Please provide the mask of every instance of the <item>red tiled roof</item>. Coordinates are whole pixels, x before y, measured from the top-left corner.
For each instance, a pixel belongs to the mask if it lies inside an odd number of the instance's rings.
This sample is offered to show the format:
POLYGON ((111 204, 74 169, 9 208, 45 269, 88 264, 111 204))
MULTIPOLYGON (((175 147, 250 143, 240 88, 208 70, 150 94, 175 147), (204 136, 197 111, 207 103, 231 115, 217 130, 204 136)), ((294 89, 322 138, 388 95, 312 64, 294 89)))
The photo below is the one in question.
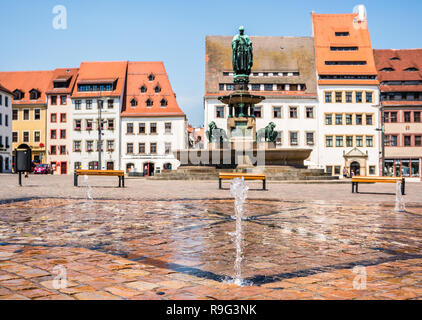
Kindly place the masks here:
POLYGON ((4 92, 5 93, 12 94, 12 92, 11 91, 7 89, 3 86, 0 84, 0 91, 4 92))
MULTIPOLYGON (((316 63, 317 72, 321 75, 376 75, 377 73, 375 65, 369 32, 367 22, 360 22, 354 21, 358 14, 354 13, 352 14, 312 14, 313 27, 315 43, 316 63), (366 61, 366 65, 326 65, 326 61, 366 61), (358 51, 331 51, 331 46, 344 47, 358 47, 358 51), (348 32, 350 36, 336 36, 335 32, 348 32)), ((343 79, 339 80, 319 80, 319 84, 378 84, 378 80, 358 80, 343 79)))
POLYGON ((17 72, 0 72, 0 82, 7 87, 13 92, 17 89, 21 90, 24 94, 23 100, 13 100, 13 104, 17 105, 36 104, 46 104, 46 91, 52 79, 53 71, 19 71, 17 72), (40 97, 36 100, 30 100, 30 96, 29 91, 35 88, 40 92, 40 97))
POLYGON ((118 61, 114 62, 82 62, 79 69, 78 78, 74 87, 72 95, 72 98, 87 97, 112 96, 121 96, 124 89, 124 84, 128 62, 126 61, 118 61), (101 83, 106 81, 109 82, 117 80, 115 87, 113 91, 93 92, 79 92, 76 86, 80 83, 101 83))
POLYGON ((46 94, 71 94, 73 90, 74 85, 76 81, 78 73, 79 68, 58 68, 53 71, 53 75, 48 88, 46 92, 46 94), (54 81, 68 81, 70 78, 70 82, 68 88, 54 88, 54 81))
POLYGON ((126 90, 125 105, 120 116, 126 117, 143 116, 185 116, 184 112, 180 109, 176 100, 176 96, 172 89, 163 62, 128 62, 128 66, 126 90), (149 98, 154 104, 150 107, 146 107, 146 102, 149 98), (161 100, 164 99, 167 101, 167 106, 161 108, 161 100), (158 84, 161 89, 160 93, 155 93, 154 89, 158 84), (149 81, 148 76, 152 73, 155 78, 153 81, 149 81), (137 101, 137 105, 133 107, 131 105, 132 98, 137 101), (141 93, 140 87, 145 86, 147 90, 145 93, 141 93))

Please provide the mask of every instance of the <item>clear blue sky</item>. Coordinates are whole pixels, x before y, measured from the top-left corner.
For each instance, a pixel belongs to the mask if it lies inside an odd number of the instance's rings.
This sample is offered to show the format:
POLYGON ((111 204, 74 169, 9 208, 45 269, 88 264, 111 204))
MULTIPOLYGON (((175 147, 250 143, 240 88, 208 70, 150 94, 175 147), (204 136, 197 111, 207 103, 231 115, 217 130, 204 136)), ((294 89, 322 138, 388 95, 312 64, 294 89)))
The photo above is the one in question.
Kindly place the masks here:
POLYGON ((204 41, 206 35, 234 35, 239 25, 245 25, 247 34, 252 35, 310 36, 311 31, 310 12, 325 13, 351 13, 356 4, 365 4, 367 11, 373 48, 422 48, 421 29, 422 0, 370 0, 362 1, 336 0, 303 0, 299 1, 271 0, 205 0, 162 0, 158 1, 130 0, 54 0, 26 0, 12 1, 0 0, 0 34, 2 42, 0 53, 0 70, 37 70, 61 67, 78 67, 81 61, 118 60, 137 60, 164 61, 179 104, 186 113, 190 122, 195 125, 202 125, 203 118, 204 70, 204 41), (52 25, 54 15, 51 11, 55 5, 64 5, 67 9, 67 30, 55 30, 52 25))

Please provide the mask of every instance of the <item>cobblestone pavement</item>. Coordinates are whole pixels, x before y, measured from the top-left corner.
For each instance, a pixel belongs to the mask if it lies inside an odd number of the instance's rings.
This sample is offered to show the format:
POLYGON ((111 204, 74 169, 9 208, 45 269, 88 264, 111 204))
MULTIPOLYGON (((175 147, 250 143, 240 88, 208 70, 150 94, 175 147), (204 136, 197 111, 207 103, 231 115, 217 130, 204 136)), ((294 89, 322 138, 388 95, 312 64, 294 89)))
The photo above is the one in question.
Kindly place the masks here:
POLYGON ((235 246, 233 242, 234 221, 232 199, 195 200, 102 200, 70 199, 69 194, 59 198, 26 199, 12 202, 8 201, 0 205, 0 299, 418 299, 422 298, 422 205, 416 202, 408 203, 406 213, 394 213, 394 203, 390 201, 315 200, 311 201, 256 199, 249 199, 245 207, 244 234, 244 259, 242 263, 242 276, 250 285, 242 287, 233 284, 235 246), (61 281, 65 277, 66 285, 61 281))

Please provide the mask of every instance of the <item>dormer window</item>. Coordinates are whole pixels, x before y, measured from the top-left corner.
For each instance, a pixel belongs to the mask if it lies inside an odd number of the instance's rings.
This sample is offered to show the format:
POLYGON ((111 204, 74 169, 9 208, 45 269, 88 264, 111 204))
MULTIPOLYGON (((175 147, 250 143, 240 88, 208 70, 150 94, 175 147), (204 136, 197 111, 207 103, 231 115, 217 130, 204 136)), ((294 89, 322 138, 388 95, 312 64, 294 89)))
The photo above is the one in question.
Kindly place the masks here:
POLYGON ((154 89, 155 93, 157 93, 161 92, 161 88, 158 84, 154 89))
POLYGON ((37 100, 40 96, 40 92, 34 89, 33 88, 30 92, 30 100, 37 100))
POLYGON ((146 93, 147 91, 147 90, 146 86, 142 85, 140 88, 141 93, 146 93))
POLYGON ((14 98, 15 100, 19 100, 23 99, 24 95, 25 94, 21 91, 17 89, 18 90, 13 91, 14 98))
POLYGON ((346 37, 350 35, 349 32, 344 31, 342 32, 335 32, 335 36, 338 37, 346 37))
POLYGON ((394 57, 389 60, 393 61, 397 61, 401 60, 397 57, 394 57))
POLYGON ((411 67, 406 69, 403 71, 411 72, 415 72, 420 70, 414 67, 411 67))
POLYGON ((162 107, 168 106, 166 105, 168 104, 166 99, 163 98, 160 102, 161 106, 162 107))
POLYGON ((396 70, 392 68, 384 68, 379 71, 386 72, 392 72, 396 70))
POLYGON ((146 102, 147 107, 149 107, 153 106, 153 101, 151 99, 147 99, 146 102))
POLYGON ((153 81, 155 78, 155 76, 151 73, 148 77, 148 79, 149 81, 153 81))
POLYGON ((134 97, 130 102, 131 106, 134 107, 138 105, 136 104, 138 104, 136 99, 134 97))

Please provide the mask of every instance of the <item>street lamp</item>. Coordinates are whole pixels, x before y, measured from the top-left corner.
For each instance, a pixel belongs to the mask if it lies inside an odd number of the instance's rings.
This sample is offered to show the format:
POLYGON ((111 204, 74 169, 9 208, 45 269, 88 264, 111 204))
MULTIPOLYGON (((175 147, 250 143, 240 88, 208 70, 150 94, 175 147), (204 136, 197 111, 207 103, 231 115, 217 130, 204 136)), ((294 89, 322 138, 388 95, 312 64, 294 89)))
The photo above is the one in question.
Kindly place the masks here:
POLYGON ((98 153, 98 167, 100 171, 102 168, 102 163, 101 159, 102 151, 102 123, 103 125, 102 116, 103 101, 101 98, 97 100, 98 114, 98 141, 97 145, 98 153))

